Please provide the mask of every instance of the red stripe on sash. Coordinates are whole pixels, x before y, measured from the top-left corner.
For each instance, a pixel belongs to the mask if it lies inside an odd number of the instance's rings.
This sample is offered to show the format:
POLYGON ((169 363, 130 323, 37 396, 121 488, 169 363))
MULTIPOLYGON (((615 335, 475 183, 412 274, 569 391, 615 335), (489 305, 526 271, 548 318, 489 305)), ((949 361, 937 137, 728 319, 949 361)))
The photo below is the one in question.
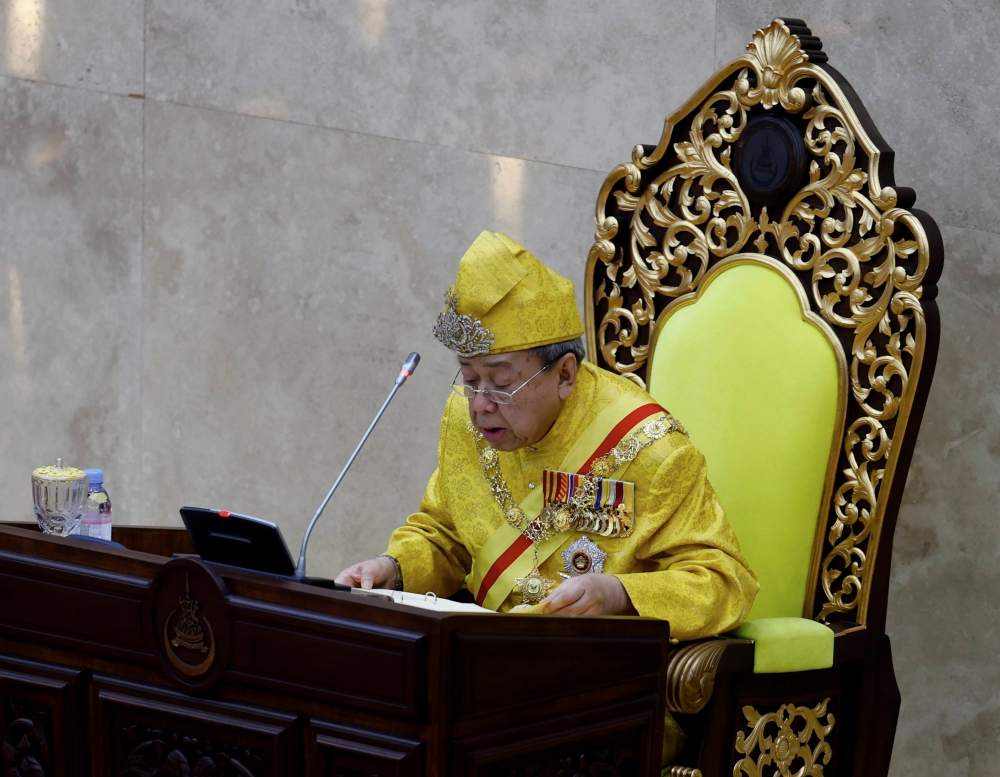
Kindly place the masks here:
POLYGON ((532 542, 522 534, 508 547, 487 572, 480 587, 476 600, 477 605, 482 606, 486 596, 498 578, 524 551, 531 547, 532 542))
MULTIPOLYGON (((578 474, 587 474, 593 461, 611 451, 624 437, 632 429, 647 417, 665 411, 662 407, 654 403, 649 403, 636 409, 617 424, 579 471, 578 474)), ((532 543, 522 533, 494 563, 485 575, 475 601, 481 606, 491 588, 502 573, 526 550, 531 547, 532 543)))
POLYGON ((592 464, 596 459, 609 453, 624 437, 629 431, 646 418, 657 413, 666 412, 662 407, 654 403, 649 403, 636 409, 618 423, 579 471, 579 474, 587 474, 592 464))

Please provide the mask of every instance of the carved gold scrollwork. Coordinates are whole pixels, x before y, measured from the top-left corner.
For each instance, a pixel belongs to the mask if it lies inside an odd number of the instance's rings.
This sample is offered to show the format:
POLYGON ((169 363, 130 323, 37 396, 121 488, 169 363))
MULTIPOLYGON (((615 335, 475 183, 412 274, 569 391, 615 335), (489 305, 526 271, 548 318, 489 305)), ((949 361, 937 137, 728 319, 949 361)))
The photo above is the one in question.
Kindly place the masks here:
POLYGON ((798 274, 810 291, 812 308, 835 329, 846 333, 852 400, 842 448, 845 465, 837 475, 824 540, 813 561, 812 579, 817 581, 818 601, 810 614, 820 620, 848 616, 864 624, 872 554, 877 544, 884 507, 880 500, 883 482, 895 466, 893 439, 905 426, 927 337, 922 302, 923 282, 930 263, 930 244, 918 217, 900 206, 897 192, 879 181, 880 153, 836 80, 814 62, 781 19, 755 34, 746 54, 723 68, 705 88, 668 120, 656 149, 636 145, 630 162, 614 168, 598 196, 595 240, 588 259, 588 332, 590 352, 605 365, 644 387, 651 339, 665 307, 676 298, 696 290, 712 263, 749 249, 777 258, 798 274), (777 215, 749 202, 731 165, 734 146, 753 111, 778 110, 796 116, 810 160, 808 179, 777 215))
POLYGON ((812 708, 790 704, 781 705, 776 712, 761 714, 751 706, 745 706, 742 711, 750 728, 749 732, 738 731, 734 749, 743 756, 733 767, 733 776, 762 777, 773 774, 783 777, 822 777, 824 765, 829 764, 833 753, 831 745, 826 741, 835 724, 835 717, 825 711, 831 699, 827 698, 812 708), (792 769, 797 763, 802 764, 793 773, 792 769), (773 769, 764 771, 768 765, 773 769))
POLYGON ((726 639, 712 639, 705 641, 686 644, 671 651, 667 669, 667 707, 669 711, 686 714, 693 714, 702 710, 711 698, 717 668, 728 643, 726 639))

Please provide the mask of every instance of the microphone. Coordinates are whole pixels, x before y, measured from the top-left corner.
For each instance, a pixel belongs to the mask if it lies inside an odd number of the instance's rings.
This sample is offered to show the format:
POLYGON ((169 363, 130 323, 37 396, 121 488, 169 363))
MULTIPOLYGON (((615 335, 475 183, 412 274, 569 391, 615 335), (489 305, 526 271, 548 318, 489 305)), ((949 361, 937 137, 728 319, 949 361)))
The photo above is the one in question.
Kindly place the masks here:
POLYGON ((413 351, 406 359, 401 367, 400 372, 395 382, 396 386, 402 385, 403 382, 410 377, 415 370, 421 358, 419 354, 413 351))
POLYGON ((400 386, 411 376, 420 360, 420 355, 413 351, 404 362, 390 392, 356 447, 328 493, 309 523, 303 539, 295 575, 296 579, 302 581, 305 577, 307 546, 313 529, 317 521, 322 514, 331 498, 378 422, 400 386))

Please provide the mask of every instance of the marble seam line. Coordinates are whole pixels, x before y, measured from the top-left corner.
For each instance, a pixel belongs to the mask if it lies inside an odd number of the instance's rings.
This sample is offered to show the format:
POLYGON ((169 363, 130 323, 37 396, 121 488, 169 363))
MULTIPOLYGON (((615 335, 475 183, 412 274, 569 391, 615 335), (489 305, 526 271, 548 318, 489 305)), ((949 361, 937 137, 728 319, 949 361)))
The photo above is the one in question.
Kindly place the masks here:
MULTIPOLYGON (((95 89, 86 86, 61 84, 0 74, 0 79, 81 91, 126 99, 150 99, 161 104, 206 111, 264 121, 272 121, 297 126, 308 127, 323 131, 335 132, 396 142, 412 144, 504 159, 516 159, 527 163, 543 165, 576 171, 608 174, 609 171, 563 164, 556 162, 499 154, 477 149, 456 147, 416 140, 327 126, 300 121, 257 116, 220 108, 195 105, 182 102, 149 98, 145 95, 126 94, 95 89)), ((937 219, 938 226, 992 235, 1000 235, 1000 231, 959 225, 937 219)), ((143 142, 143 165, 145 152, 145 142, 143 142)), ((145 90, 145 71, 142 85, 145 90)), ((143 123, 145 123, 145 111, 143 107, 143 123)))
MULTIPOLYGON (((151 100, 161 104, 242 117, 262 121, 270 121, 316 129, 322 131, 335 132, 390 141, 492 157, 503 159, 514 159, 531 164, 537 164, 577 171, 607 174, 607 170, 569 165, 551 161, 532 159, 496 153, 479 149, 450 146, 418 140, 397 137, 293 120, 259 116, 212 106, 194 105, 178 101, 152 98, 147 95, 127 94, 105 91, 84 86, 61 84, 0 74, 0 79, 81 91, 126 99, 151 100)), ((144 72, 143 88, 146 88, 144 72)))

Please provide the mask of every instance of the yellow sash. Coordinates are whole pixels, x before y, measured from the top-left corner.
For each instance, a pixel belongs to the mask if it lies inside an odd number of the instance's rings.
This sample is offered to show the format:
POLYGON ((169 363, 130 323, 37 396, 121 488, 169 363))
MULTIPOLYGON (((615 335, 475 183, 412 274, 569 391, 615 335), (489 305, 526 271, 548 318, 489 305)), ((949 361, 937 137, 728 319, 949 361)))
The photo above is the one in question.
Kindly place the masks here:
MULTIPOLYGON (((525 543, 522 534, 505 520, 484 545, 474 559, 468 581, 468 588, 484 608, 497 610, 517 586, 515 579, 529 574, 534 564, 534 546, 530 543, 510 565, 496 577, 483 598, 479 595, 481 586, 494 564, 518 542, 525 543)), ((559 465, 559 471, 576 472, 585 465, 597 449, 629 414, 650 403, 649 399, 640 395, 629 393, 620 396, 604 408, 579 437, 559 465)), ((543 489, 539 487, 530 492, 520 504, 528 522, 536 518, 543 508, 543 489)), ((538 560, 539 566, 564 544, 571 532, 563 532, 547 539, 539 545, 538 560)), ((623 439, 660 413, 654 413, 644 417, 622 435, 623 439)), ((626 462, 612 475, 613 479, 621 479, 631 462, 626 462)))

